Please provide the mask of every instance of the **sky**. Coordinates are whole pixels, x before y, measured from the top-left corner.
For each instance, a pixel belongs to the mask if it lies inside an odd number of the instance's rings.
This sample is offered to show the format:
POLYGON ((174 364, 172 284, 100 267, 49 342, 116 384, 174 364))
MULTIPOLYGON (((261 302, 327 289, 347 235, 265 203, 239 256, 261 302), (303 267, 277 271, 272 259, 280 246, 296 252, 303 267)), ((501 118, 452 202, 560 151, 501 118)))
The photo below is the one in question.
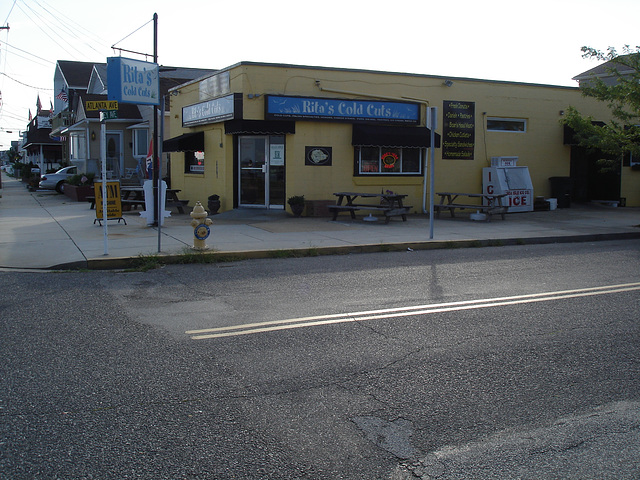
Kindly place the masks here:
POLYGON ((603 50, 611 46, 621 51, 624 45, 638 46, 637 24, 640 13, 640 0, 538 0, 529 2, 512 0, 396 0, 385 2, 370 0, 245 0, 241 1, 201 0, 110 0, 106 2, 87 0, 0 0, 0 15, 0 32, 0 150, 7 150, 28 124, 29 110, 35 116, 38 96, 44 109, 48 109, 54 100, 53 81, 56 60, 65 60, 106 63, 107 57, 120 55, 152 62, 153 46, 153 14, 158 13, 158 64, 171 66, 219 69, 244 61, 360 69, 569 86, 578 86, 573 77, 597 65, 597 61, 582 58, 581 46, 588 46, 603 50), (112 49, 112 46, 152 56, 146 57, 112 49))

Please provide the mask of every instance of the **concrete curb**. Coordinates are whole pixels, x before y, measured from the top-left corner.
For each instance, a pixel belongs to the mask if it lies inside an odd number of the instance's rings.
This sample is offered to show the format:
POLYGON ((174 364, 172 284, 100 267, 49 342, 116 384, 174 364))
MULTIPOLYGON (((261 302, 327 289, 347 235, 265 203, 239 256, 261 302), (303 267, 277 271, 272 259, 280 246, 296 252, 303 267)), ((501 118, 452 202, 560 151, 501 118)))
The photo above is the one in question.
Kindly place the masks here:
POLYGON ((76 262, 54 266, 48 270, 116 270, 139 269, 146 263, 173 264, 221 263, 254 259, 269 259, 354 254, 392 252, 415 250, 426 250, 472 248, 484 248, 488 247, 536 245, 544 244, 590 242, 621 240, 640 239, 640 232, 562 236, 535 237, 527 238, 506 238, 432 241, 328 247, 308 247, 277 250, 221 251, 210 250, 199 252, 194 250, 193 254, 163 254, 141 255, 134 257, 127 257, 99 258, 89 259, 85 262, 76 262), (199 262, 192 256, 201 255, 206 258, 199 262))

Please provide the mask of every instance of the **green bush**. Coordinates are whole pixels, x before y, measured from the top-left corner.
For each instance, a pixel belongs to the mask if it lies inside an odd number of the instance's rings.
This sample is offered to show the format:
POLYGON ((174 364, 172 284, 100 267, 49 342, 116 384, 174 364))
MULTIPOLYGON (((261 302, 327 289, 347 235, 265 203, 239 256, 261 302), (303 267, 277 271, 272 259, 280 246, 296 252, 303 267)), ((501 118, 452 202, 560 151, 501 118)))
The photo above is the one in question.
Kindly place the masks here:
POLYGON ((72 176, 67 179, 67 183, 71 185, 79 186, 84 185, 92 185, 95 175, 93 172, 88 174, 77 174, 72 176))
POLYGON ((305 201, 304 200, 304 195, 300 195, 296 196, 290 196, 287 202, 290 206, 297 205, 304 205, 305 201))

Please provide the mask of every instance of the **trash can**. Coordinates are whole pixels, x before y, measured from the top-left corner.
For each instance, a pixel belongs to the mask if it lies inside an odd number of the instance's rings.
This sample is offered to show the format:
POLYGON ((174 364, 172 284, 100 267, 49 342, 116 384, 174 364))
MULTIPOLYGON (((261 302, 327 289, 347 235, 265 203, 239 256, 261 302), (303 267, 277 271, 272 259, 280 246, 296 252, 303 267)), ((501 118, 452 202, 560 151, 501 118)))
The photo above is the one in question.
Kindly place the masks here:
POLYGON ((551 197, 556 198, 557 200, 557 208, 569 208, 571 204, 571 177, 550 177, 549 180, 550 181, 551 197))

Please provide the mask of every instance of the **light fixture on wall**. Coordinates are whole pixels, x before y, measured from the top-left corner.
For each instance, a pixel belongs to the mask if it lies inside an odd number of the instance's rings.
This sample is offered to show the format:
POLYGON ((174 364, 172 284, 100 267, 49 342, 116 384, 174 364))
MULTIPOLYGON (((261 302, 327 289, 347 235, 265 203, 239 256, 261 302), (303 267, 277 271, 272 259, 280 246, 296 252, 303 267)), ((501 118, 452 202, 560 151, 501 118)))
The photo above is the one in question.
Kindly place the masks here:
POLYGON ((93 130, 91 133, 91 140, 94 141, 95 141, 96 137, 96 134, 93 130))
POLYGON ((445 80, 443 83, 444 86, 448 87, 452 87, 453 85, 453 81, 449 80, 445 80))

